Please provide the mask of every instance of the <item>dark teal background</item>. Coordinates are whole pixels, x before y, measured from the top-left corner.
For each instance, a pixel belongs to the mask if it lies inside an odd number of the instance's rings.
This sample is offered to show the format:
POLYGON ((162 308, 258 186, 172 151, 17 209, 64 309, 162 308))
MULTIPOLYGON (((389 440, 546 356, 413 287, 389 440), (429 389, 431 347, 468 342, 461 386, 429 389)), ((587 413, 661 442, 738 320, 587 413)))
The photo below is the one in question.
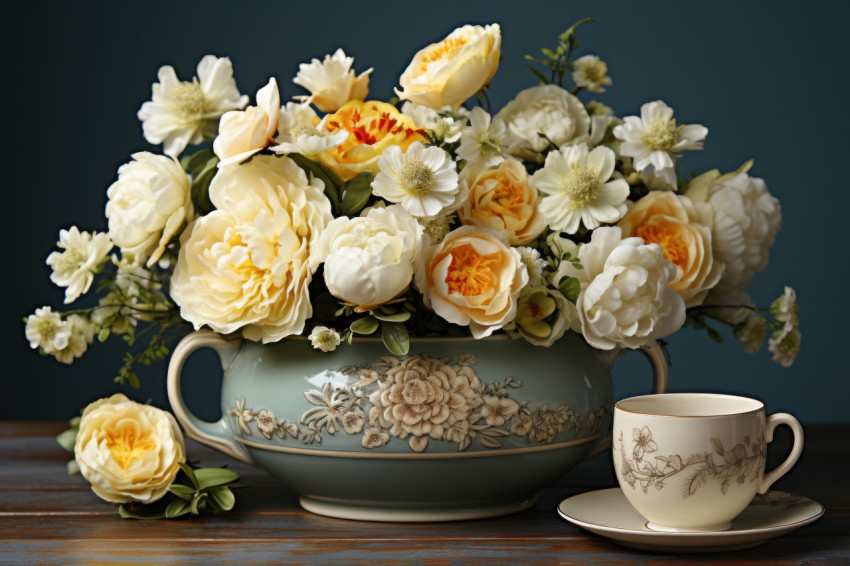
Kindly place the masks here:
MULTIPOLYGON (((607 62, 614 82, 608 93, 594 96, 622 115, 637 114, 642 103, 661 98, 675 109, 679 123, 701 123, 710 129, 704 152, 688 152, 680 162, 686 171, 732 170, 751 157, 756 159, 752 174, 763 177, 782 204, 784 220, 766 271, 755 276, 749 291, 758 303, 765 306, 789 284, 798 291, 803 349, 793 367, 785 369, 771 362, 765 345, 758 355, 747 355, 728 332, 725 344, 714 344, 706 335, 685 329, 670 338, 671 390, 733 392, 764 399, 769 411, 789 411, 805 422, 849 422, 850 387, 847 292, 850 211, 847 35, 848 6, 837 2, 551 2, 437 1, 423 2, 31 2, 6 5, 3 18, 3 117, 2 224, 3 368, 0 418, 69 418, 90 400, 121 390, 142 401, 165 405, 164 364, 144 373, 142 391, 134 392, 111 382, 120 362, 123 342, 96 344, 70 368, 29 350, 20 319, 46 303, 62 309, 63 292, 50 284, 44 258, 52 251, 60 228, 75 224, 86 230, 105 230, 105 192, 132 151, 151 149, 144 141, 135 111, 148 99, 159 65, 172 64, 182 80, 190 79, 200 58, 207 53, 231 57, 239 89, 252 97, 271 75, 277 78, 283 100, 304 92, 290 82, 300 63, 344 47, 359 71, 373 66, 370 96, 386 99, 415 51, 465 23, 501 23, 503 63, 491 84, 490 95, 496 109, 536 81, 524 67, 523 55, 554 44, 558 34, 580 17, 600 19, 579 29, 580 54, 596 53, 607 62)), ((191 404, 214 416, 218 384, 210 354, 190 365, 191 404)), ((618 397, 647 390, 648 371, 639 356, 631 353, 614 368, 618 397)))

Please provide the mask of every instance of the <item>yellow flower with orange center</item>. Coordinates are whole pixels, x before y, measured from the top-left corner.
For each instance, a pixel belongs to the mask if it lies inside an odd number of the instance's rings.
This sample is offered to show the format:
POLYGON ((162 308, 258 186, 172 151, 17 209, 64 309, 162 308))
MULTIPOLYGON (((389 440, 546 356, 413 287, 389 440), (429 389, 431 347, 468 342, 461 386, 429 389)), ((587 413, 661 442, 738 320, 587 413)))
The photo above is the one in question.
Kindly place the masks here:
POLYGON ((665 191, 655 191, 642 198, 632 207, 618 224, 623 232, 623 237, 635 236, 643 238, 645 242, 658 244, 663 250, 665 258, 675 265, 678 274, 668 286, 681 295, 688 307, 699 306, 711 288, 717 284, 724 270, 723 264, 713 258, 711 229, 699 221, 700 217, 690 198, 665 191))
POLYGON ((424 130, 418 129, 412 119, 401 113, 392 105, 377 101, 350 100, 335 113, 326 116, 325 121, 328 131, 332 134, 340 130, 348 131, 348 136, 340 145, 321 154, 321 162, 345 181, 350 180, 363 171, 379 172, 378 159, 389 146, 398 145, 405 151, 413 142, 425 140, 424 130))
POLYGON ((546 223, 538 211, 538 191, 530 184, 525 167, 518 160, 508 159, 493 169, 464 170, 463 178, 467 180, 469 187, 469 198, 458 212, 463 224, 488 228, 505 233, 511 245, 524 245, 537 238, 546 227, 546 223))
POLYGON ((528 273, 518 252, 510 246, 504 234, 471 226, 463 226, 451 232, 440 243, 423 252, 423 261, 416 274, 416 286, 422 292, 426 306, 430 306, 439 316, 452 323, 469 327, 475 338, 481 338, 489 335, 512 320, 516 313, 518 295, 528 281, 528 273))

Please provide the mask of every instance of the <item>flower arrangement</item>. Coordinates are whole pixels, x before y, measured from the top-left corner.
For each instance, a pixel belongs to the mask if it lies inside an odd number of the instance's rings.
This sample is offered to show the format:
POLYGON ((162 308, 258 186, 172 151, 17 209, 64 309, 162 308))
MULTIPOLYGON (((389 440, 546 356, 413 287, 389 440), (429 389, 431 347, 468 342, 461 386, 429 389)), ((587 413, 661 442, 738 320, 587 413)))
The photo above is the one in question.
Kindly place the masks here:
POLYGON ((206 55, 191 80, 180 80, 170 66, 161 67, 151 97, 138 112, 146 140, 163 151, 134 153, 107 191, 107 232, 85 232, 74 226, 60 232, 58 248, 47 257, 53 283, 65 288, 66 305, 96 289, 97 303, 60 313, 45 305, 24 320, 30 346, 66 364, 83 355, 93 342, 119 334, 130 347, 116 381, 139 385, 134 367, 167 357, 170 343, 194 327, 265 343, 305 335, 318 350, 331 351, 361 335, 380 335, 391 354, 407 354, 411 336, 471 336, 479 340, 499 332, 548 348, 567 332, 577 332, 595 349, 639 348, 690 325, 721 339, 713 324, 729 325, 748 351, 756 352, 767 337, 774 361, 790 366, 801 344, 796 299, 791 287, 767 308, 757 308, 745 291, 753 274, 764 269, 781 220, 780 204, 761 179, 750 176, 751 161, 729 174, 713 170, 685 180, 678 164, 685 151, 702 150, 708 131, 703 125, 677 123, 673 109, 660 100, 642 104, 639 115, 616 116, 611 108, 585 95, 604 93, 612 84, 606 63, 594 54, 574 58, 580 21, 560 35, 556 46, 526 59, 539 84, 521 90, 512 101, 494 113, 486 93, 502 58, 500 26, 464 26, 416 53, 388 101, 369 98, 370 69, 358 74, 343 49, 301 65, 293 82, 309 92, 283 104, 274 77, 251 98, 238 92, 230 59, 206 55))

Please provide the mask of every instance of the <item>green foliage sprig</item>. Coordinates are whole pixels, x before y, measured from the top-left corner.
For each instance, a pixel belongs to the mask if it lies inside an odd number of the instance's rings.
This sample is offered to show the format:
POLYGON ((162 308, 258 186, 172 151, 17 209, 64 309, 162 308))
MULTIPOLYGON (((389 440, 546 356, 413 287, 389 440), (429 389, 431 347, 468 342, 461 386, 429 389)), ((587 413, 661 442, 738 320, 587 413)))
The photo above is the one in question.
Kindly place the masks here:
POLYGON ((543 58, 525 54, 525 59, 535 62, 545 67, 546 71, 541 70, 526 62, 526 67, 544 84, 557 84, 563 87, 563 80, 566 73, 572 69, 572 53, 580 45, 576 37, 576 33, 578 26, 586 22, 596 21, 596 18, 585 18, 575 23, 558 36, 558 43, 554 49, 542 48, 543 58))

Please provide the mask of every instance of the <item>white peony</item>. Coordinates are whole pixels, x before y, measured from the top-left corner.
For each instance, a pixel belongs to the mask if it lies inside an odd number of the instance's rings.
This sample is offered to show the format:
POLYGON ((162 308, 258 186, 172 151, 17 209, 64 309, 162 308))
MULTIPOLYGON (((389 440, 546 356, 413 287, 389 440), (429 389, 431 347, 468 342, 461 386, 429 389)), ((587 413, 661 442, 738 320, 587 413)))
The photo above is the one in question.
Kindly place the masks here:
POLYGON ((333 55, 325 55, 323 62, 313 58, 310 64, 305 63, 299 64, 299 70, 293 82, 303 87, 310 92, 311 96, 299 96, 295 98, 306 103, 311 103, 323 112, 330 113, 335 112, 351 99, 365 100, 368 94, 369 74, 373 71, 372 67, 355 77, 355 71, 351 69, 354 59, 347 56, 340 47, 333 55))
POLYGON ((593 231, 590 243, 579 246, 578 257, 583 268, 577 268, 572 262, 562 262, 554 278, 556 283, 568 276, 577 278, 582 288, 576 303, 581 321, 581 331, 588 343, 595 348, 609 350, 618 347, 637 348, 677 331, 685 321, 685 305, 681 296, 667 286, 676 276, 675 266, 663 257, 663 249, 656 244, 646 245, 640 237, 621 239, 621 230, 615 227, 602 227, 593 231))
POLYGON ((449 154, 441 148, 432 146, 428 147, 417 141, 411 144, 405 153, 399 146, 388 147, 379 158, 378 163, 380 170, 372 184, 372 193, 394 203, 398 203, 411 214, 418 217, 434 217, 456 209, 460 206, 459 195, 461 191, 455 165, 449 154))
POLYGON ((606 91, 605 86, 610 86, 612 82, 611 78, 607 75, 608 71, 607 64, 595 55, 586 55, 576 59, 573 63, 573 72, 572 76, 576 85, 591 92, 602 93, 606 91))
POLYGON ((396 297, 408 288, 422 249, 425 244, 423 227, 398 204, 384 208, 371 208, 365 216, 353 218, 340 217, 333 220, 324 230, 315 251, 315 262, 324 261, 324 279, 330 294, 346 302, 370 310, 396 297))
POLYGON ((298 153, 315 160, 324 152, 334 148, 343 143, 348 136, 348 131, 340 129, 332 133, 328 131, 324 120, 320 121, 311 107, 307 104, 297 104, 289 102, 280 111, 278 130, 278 134, 274 141, 278 143, 268 149, 277 153, 298 153))
POLYGON ((771 195, 762 179, 750 177, 747 173, 752 163, 748 162, 737 171, 723 176, 716 170, 707 172, 693 179, 688 185, 684 192, 699 209, 703 217, 710 218, 713 252, 716 259, 725 264, 725 271, 716 289, 709 294, 705 304, 749 304, 749 299, 742 291, 749 285, 752 274, 764 270, 768 263, 768 252, 781 225, 782 219, 779 201, 771 195))
POLYGON ((503 122, 497 120, 491 121, 490 115, 480 107, 476 107, 469 113, 469 125, 462 129, 459 147, 455 150, 458 156, 467 161, 467 164, 478 168, 496 166, 505 159, 506 150, 507 130, 503 122))
POLYGON ((120 393, 109 398, 101 399, 87 406, 81 418, 74 452, 82 476, 91 483, 93 491, 104 500, 115 503, 137 502, 151 503, 164 497, 186 459, 184 440, 176 421, 172 415, 158 408, 133 402, 120 393))
POLYGON ((616 155, 610 148, 599 146, 591 150, 584 144, 565 146, 559 151, 553 151, 548 154, 544 166, 533 175, 531 182, 544 196, 539 205, 540 212, 552 230, 575 234, 582 223, 589 230, 595 229, 602 223, 612 223, 618 221, 627 211, 626 201, 630 191, 628 183, 623 178, 613 179, 616 155))
POLYGON ((62 252, 55 251, 48 255, 46 262, 52 269, 50 277, 51 281, 58 286, 66 288, 65 297, 65 304, 73 302, 81 295, 88 291, 96 273, 100 271, 113 245, 108 234, 95 232, 91 233, 79 230, 75 225, 68 230, 60 230, 60 238, 56 245, 64 250, 62 252))
POLYGON ((528 88, 522 91, 497 114, 494 119, 504 122, 508 130, 508 149, 510 154, 522 159, 539 163, 544 161, 544 151, 552 145, 559 148, 568 143, 586 142, 590 131, 590 118, 583 104, 573 95, 559 86, 550 84, 528 88))
POLYGON ((305 321, 312 313, 308 286, 318 265, 312 255, 320 234, 332 218, 330 203, 324 193, 321 181, 309 178, 290 158, 260 155, 243 165, 221 168, 209 187, 210 199, 217 209, 198 220, 183 233, 179 255, 172 279, 171 296, 180 307, 181 316, 197 328, 206 325, 223 334, 239 331, 249 340, 272 342, 303 331, 305 321))
POLYGON ((218 134, 213 143, 213 151, 220 160, 218 168, 241 162, 273 143, 277 132, 281 108, 278 88, 275 79, 271 78, 268 84, 260 89, 256 94, 257 106, 250 106, 243 111, 230 111, 223 115, 219 124, 218 134))
POLYGON ((248 97, 239 93, 234 79, 231 61, 227 58, 218 58, 212 55, 205 55, 197 65, 197 76, 191 82, 178 80, 172 66, 162 66, 158 73, 159 82, 152 86, 152 100, 144 103, 138 113, 138 118, 142 121, 145 139, 152 144, 164 143, 164 153, 176 157, 190 144, 195 145, 214 138, 218 127, 218 119, 227 111, 241 109, 248 103, 248 97))
POLYGON ((118 168, 118 179, 107 190, 108 201, 106 207, 110 238, 121 250, 123 256, 132 258, 139 264, 146 262, 147 266, 151 266, 159 260, 171 239, 177 236, 194 215, 194 208, 191 198, 191 180, 177 161, 171 158, 146 152, 132 154, 132 160, 118 168))

